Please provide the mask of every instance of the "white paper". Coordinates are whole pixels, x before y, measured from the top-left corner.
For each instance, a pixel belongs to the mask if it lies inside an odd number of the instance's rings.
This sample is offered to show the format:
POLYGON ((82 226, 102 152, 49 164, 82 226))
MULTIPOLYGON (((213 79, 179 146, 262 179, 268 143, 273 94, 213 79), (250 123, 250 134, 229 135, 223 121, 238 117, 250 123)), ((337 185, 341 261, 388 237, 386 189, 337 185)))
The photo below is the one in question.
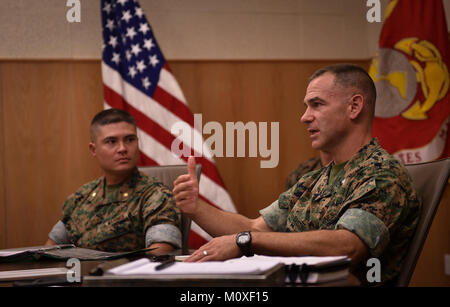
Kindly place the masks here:
POLYGON ((259 274, 263 273, 277 265, 278 262, 262 261, 246 262, 248 261, 238 262, 222 262, 216 261, 197 263, 176 262, 172 265, 162 270, 156 271, 155 267, 161 263, 155 262, 151 262, 147 259, 142 259, 111 269, 106 273, 114 275, 135 275, 168 274, 181 274, 200 275, 223 274, 259 274))
POLYGON ((291 257, 271 256, 256 255, 252 257, 243 257, 235 259, 228 260, 228 262, 232 262, 237 261, 241 262, 246 261, 267 261, 279 263, 282 263, 286 265, 295 264, 299 265, 303 264, 310 265, 317 265, 315 264, 325 263, 333 261, 342 260, 347 258, 347 256, 323 256, 325 257, 313 256, 291 257))
POLYGON ((144 258, 125 264, 109 270, 106 274, 113 275, 135 275, 168 274, 188 274, 193 275, 197 274, 201 275, 210 274, 261 274, 281 263, 286 264, 306 264, 310 265, 347 258, 345 256, 329 257, 274 257, 256 255, 252 257, 244 257, 223 261, 215 261, 198 263, 176 262, 170 266, 158 271, 154 268, 161 263, 157 262, 152 262, 148 259, 144 258))

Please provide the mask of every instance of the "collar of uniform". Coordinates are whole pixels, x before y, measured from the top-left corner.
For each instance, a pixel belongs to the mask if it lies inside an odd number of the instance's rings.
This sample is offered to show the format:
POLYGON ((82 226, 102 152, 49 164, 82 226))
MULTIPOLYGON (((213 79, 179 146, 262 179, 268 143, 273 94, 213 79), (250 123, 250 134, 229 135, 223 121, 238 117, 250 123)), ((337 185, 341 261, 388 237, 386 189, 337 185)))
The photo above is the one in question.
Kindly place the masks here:
POLYGON ((349 176, 351 174, 359 169, 373 154, 376 151, 381 147, 377 138, 373 138, 370 142, 362 147, 348 162, 345 166, 344 168, 345 172, 345 177, 349 176))
POLYGON ((349 180, 346 179, 353 174, 353 172, 357 171, 360 165, 370 157, 374 151, 380 148, 379 142, 375 137, 370 142, 360 149, 356 155, 352 159, 348 161, 344 167, 344 171, 341 170, 337 176, 333 184, 329 184, 331 168, 336 164, 332 162, 322 169, 321 175, 316 182, 312 191, 312 199, 316 201, 322 198, 330 196, 337 187, 344 187, 348 185, 349 180))
POLYGON ((102 197, 103 201, 103 204, 106 204, 114 202, 127 201, 130 197, 134 190, 141 176, 137 168, 134 169, 130 176, 121 183, 116 185, 107 186, 105 176, 102 176, 99 180, 99 184, 95 190, 91 193, 90 197, 93 198, 98 197, 102 197))

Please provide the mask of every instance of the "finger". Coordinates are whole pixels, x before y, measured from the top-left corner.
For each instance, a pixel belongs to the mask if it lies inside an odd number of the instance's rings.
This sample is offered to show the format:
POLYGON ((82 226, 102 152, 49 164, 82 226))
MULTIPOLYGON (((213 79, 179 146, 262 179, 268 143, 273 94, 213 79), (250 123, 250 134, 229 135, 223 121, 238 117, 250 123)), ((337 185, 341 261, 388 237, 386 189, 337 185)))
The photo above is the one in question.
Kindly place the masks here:
POLYGON ((192 254, 189 258, 185 259, 185 262, 196 262, 201 259, 204 255, 200 252, 199 251, 198 249, 197 251, 192 254))
POLYGON ((185 182, 191 180, 191 178, 188 174, 184 174, 177 177, 177 179, 173 182, 174 184, 174 186, 183 182, 185 182))
POLYGON ((187 181, 185 182, 179 183, 175 186, 174 187, 172 191, 174 195, 181 192, 186 191, 194 191, 194 183, 191 181, 187 181))
POLYGON ((185 191, 175 194, 177 195, 174 194, 174 198, 177 203, 180 203, 184 201, 188 201, 191 202, 194 198, 191 192, 185 191))
POLYGON ((195 158, 192 156, 191 155, 188 159, 187 166, 188 170, 188 174, 189 174, 191 178, 197 178, 196 173, 196 165, 195 158))

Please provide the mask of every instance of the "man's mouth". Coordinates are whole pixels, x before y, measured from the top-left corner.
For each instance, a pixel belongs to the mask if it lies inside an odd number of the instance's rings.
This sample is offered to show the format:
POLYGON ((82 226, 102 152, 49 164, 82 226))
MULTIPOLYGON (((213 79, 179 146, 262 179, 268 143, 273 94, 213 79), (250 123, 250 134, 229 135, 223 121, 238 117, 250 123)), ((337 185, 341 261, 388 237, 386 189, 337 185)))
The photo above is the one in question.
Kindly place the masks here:
POLYGON ((311 138, 317 136, 317 135, 319 132, 319 130, 318 129, 308 128, 307 130, 310 134, 310 136, 311 138))
POLYGON ((121 158, 117 160, 116 161, 120 163, 124 163, 129 161, 132 159, 128 158, 124 158, 126 157, 122 158, 121 158))

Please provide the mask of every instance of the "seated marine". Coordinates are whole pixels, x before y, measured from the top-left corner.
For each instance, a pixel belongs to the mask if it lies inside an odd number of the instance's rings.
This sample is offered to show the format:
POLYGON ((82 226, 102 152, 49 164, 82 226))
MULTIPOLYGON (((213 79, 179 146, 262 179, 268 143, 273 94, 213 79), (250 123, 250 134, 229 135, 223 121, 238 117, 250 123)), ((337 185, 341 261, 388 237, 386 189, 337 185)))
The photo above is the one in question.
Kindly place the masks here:
POLYGON ((181 218, 180 210, 176 207, 171 191, 161 183, 139 172, 137 166, 139 155, 138 139, 136 125, 133 117, 126 112, 118 109, 110 109, 99 112, 93 119, 90 126, 91 140, 89 147, 91 153, 97 160, 99 165, 103 172, 103 176, 84 185, 73 194, 68 197, 63 206, 62 217, 54 226, 45 245, 64 244, 71 243, 79 247, 106 251, 128 251, 146 248, 158 248, 151 253, 162 254, 169 252, 176 248, 181 248, 181 234, 180 230, 181 218))

